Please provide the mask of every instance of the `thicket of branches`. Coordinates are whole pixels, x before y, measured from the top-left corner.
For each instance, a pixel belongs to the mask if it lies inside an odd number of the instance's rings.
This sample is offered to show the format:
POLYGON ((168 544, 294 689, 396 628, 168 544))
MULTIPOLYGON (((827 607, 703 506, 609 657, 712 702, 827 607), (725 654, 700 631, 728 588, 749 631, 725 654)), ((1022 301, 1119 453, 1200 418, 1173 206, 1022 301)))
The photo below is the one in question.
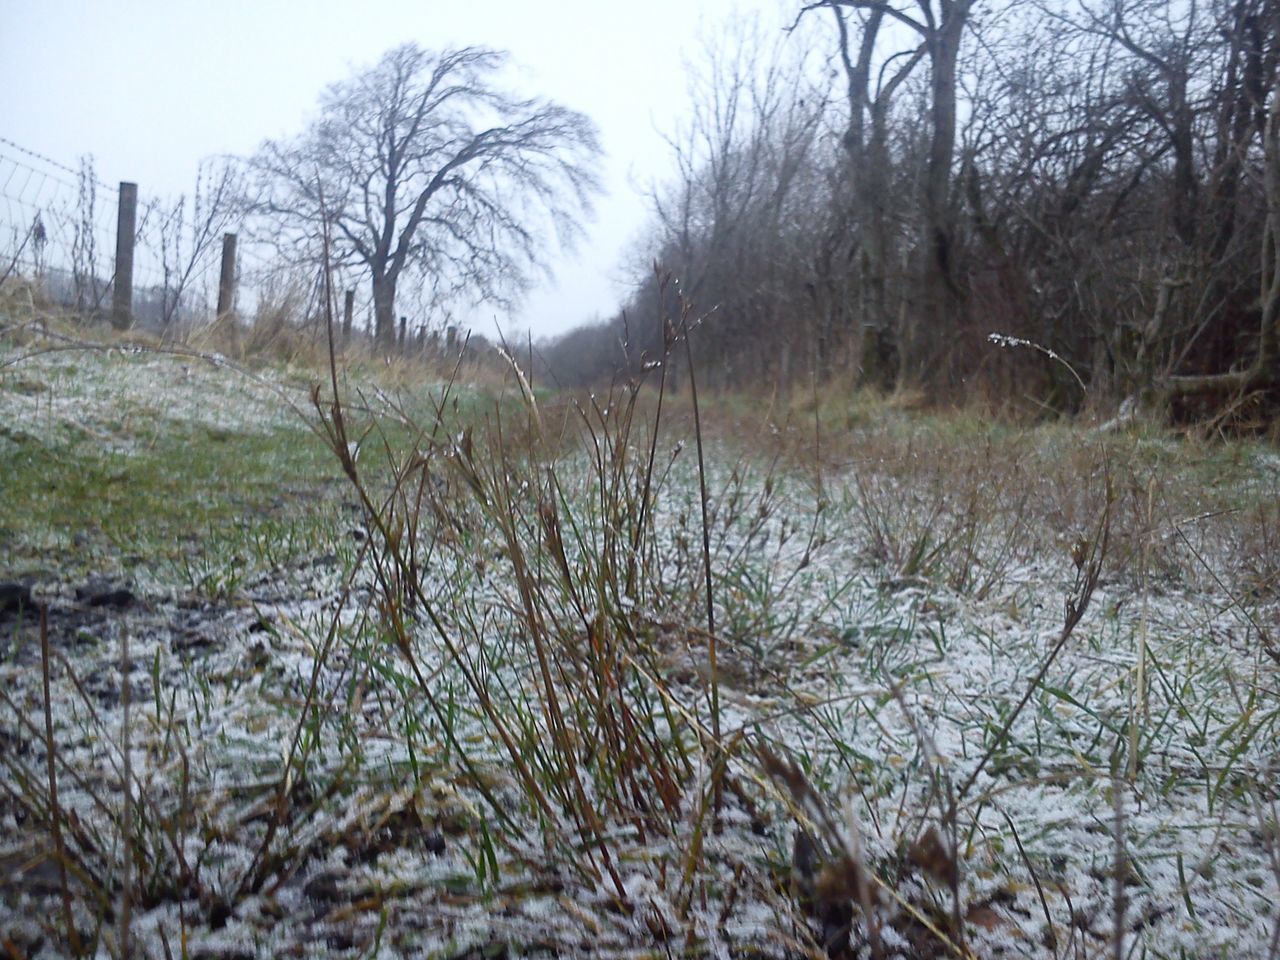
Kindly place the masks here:
POLYGON ((654 196, 653 234, 624 318, 566 335, 543 352, 562 382, 587 382, 638 366, 662 352, 659 288, 652 261, 671 274, 667 299, 682 298, 702 320, 692 335, 695 361, 710 384, 732 388, 840 377, 871 386, 921 389, 936 399, 984 393, 1074 410, 1086 398, 1068 363, 1094 398, 1136 396, 1159 405, 1225 407, 1250 401, 1274 404, 1280 375, 1275 345, 1280 287, 1275 238, 1280 232, 1280 98, 1275 93, 1280 44, 1280 6, 1266 0, 1216 0, 1173 5, 1162 0, 1080 0, 1068 4, 1022 0, 824 0, 799 8, 793 29, 776 40, 747 28, 717 42, 693 88, 697 108, 690 124, 671 139, 679 175, 654 196), (987 339, 994 332, 1044 349, 1000 349, 987 339))

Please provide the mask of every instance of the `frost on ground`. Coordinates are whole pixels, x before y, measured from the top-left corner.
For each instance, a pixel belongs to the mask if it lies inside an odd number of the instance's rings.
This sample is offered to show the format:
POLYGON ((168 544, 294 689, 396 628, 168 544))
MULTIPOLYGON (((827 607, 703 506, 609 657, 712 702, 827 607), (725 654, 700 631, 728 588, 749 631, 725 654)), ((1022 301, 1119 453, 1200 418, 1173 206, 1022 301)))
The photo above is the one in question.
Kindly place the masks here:
POLYGON ((6 357, 15 364, 4 371, 0 389, 0 418, 13 431, 49 433, 57 429, 72 429, 109 444, 129 445, 151 420, 192 423, 229 430, 261 429, 289 424, 290 404, 306 406, 306 391, 284 385, 273 378, 261 379, 215 354, 207 357, 158 354, 141 349, 113 348, 102 352, 62 351, 34 354, 28 359, 6 357))
MULTIPOLYGON (((515 454, 490 476, 509 491, 502 510, 470 488, 471 434, 430 454, 411 585, 397 562, 409 530, 353 515, 322 554, 244 559, 245 574, 217 592, 157 571, 116 607, 76 596, 77 580, 46 570, 30 586, 45 606, 58 815, 48 793, 41 623, 28 609, 0 618, 0 944, 21 956, 65 956, 69 924, 103 956, 177 957, 583 955, 1106 957, 1274 957, 1280 932, 1276 795, 1280 599, 1273 560, 1256 542, 1277 532, 1275 453, 1242 448, 1220 486, 1213 450, 1184 455, 1162 441, 1108 438, 1110 482, 1077 466, 1054 472, 1074 434, 1030 434, 1010 456, 1022 466, 931 458, 937 436, 899 425, 911 437, 862 437, 820 471, 709 446, 707 546, 715 579, 716 659, 712 666, 702 590, 702 525, 696 464, 674 429, 660 444, 651 536, 642 540, 631 594, 609 593, 626 566, 590 447, 525 473, 515 454), (597 696, 635 721, 633 741, 616 750, 581 704, 597 696), (1050 660, 1093 560, 1102 571, 1079 623, 1050 660), (653 796, 620 796, 620 784, 656 783, 653 796), (50 827, 60 825, 69 905, 50 827), (540 663, 536 637, 556 642, 554 662, 540 663), (610 677, 579 672, 586 661, 618 667, 610 677), (574 769, 551 778, 563 742, 574 769), (1098 553, 1110 488, 1108 553, 1098 553), (564 713, 548 711, 548 676, 564 713), (517 749, 501 742, 491 708, 517 749)), ((134 451, 139 417, 152 429, 189 419, 236 432, 294 414, 216 369, 180 375, 171 359, 51 356, 7 374, 0 395, 7 430, 37 443, 58 420, 134 451)))

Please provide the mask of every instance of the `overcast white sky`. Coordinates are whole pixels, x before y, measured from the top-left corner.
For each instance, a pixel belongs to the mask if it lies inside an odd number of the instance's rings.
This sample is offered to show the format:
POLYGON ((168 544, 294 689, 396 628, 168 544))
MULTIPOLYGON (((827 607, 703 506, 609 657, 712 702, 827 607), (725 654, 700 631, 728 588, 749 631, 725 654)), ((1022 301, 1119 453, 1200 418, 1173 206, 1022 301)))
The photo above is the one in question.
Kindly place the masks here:
POLYGON ((430 48, 476 43, 509 50, 519 68, 513 76, 528 94, 547 95, 590 115, 600 127, 606 152, 604 179, 607 192, 577 256, 555 259, 556 283, 541 287, 504 327, 531 328, 535 336, 558 332, 615 309, 622 296, 622 259, 643 227, 647 210, 642 191, 672 168, 663 136, 688 112, 685 63, 698 55, 702 37, 717 32, 733 18, 759 13, 763 22, 776 23, 796 6, 788 0, 647 0, 634 4, 600 0, 359 0, 220 0, 0 0, 0 136, 73 167, 86 152, 94 155, 100 180, 136 180, 145 196, 191 193, 199 159, 216 154, 249 155, 263 139, 289 136, 301 130, 322 89, 402 42, 413 41, 430 48))

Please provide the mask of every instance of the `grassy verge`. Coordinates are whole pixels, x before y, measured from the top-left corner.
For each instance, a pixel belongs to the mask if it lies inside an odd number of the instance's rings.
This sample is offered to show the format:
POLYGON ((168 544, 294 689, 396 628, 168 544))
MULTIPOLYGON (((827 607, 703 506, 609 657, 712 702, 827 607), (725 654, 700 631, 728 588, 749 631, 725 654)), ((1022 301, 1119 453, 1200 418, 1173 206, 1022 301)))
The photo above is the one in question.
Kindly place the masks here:
POLYGON ((194 627, 170 607, 94 617, 54 601, 44 625, 11 619, 0 716, 5 864, 15 863, 3 903, 26 952, 167 956, 582 954, 926 957, 1265 956, 1277 932, 1275 766, 1280 458, 1266 445, 1175 442, 1153 431, 1104 436, 1070 424, 1026 428, 961 414, 917 415, 871 400, 695 406, 652 382, 593 397, 533 398, 516 376, 497 400, 461 399, 454 384, 395 391, 359 377, 290 397, 304 414, 232 406, 225 368, 188 393, 158 357, 93 353, 59 375, 27 362, 0 381, 0 398, 27 412, 0 442, 20 463, 2 521, 28 569, 121 563, 143 582, 171 582, 212 602, 194 627), (262 590, 287 570, 291 591, 262 590))

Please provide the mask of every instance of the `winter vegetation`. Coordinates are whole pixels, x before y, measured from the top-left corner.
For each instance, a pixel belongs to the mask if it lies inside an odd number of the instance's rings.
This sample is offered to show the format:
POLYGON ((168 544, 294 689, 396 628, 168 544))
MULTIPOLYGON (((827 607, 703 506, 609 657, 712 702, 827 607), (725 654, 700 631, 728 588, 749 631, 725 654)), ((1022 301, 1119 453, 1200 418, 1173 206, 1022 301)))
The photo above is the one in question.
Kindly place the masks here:
POLYGON ((1261 0, 1200 4, 830 0, 798 6, 790 30, 774 38, 748 25, 722 33, 693 74, 693 121, 670 137, 677 177, 657 187, 629 301, 611 321, 544 343, 491 343, 453 327, 467 303, 512 304, 591 207, 601 146, 590 119, 556 102, 512 92, 496 50, 401 47, 329 88, 306 129, 204 173, 197 203, 169 205, 159 323, 106 324, 96 271, 70 271, 78 300, 59 304, 34 224, 0 274, 0 954, 22 958, 759 957, 867 960, 1280 958, 1280 455, 1274 423, 1280 382, 1280 13, 1261 0), (180 306, 201 255, 231 223, 281 265, 254 301, 200 320, 180 306), (442 326, 407 336, 397 305, 411 297, 442 326), (349 326, 353 293, 368 290, 368 336, 349 326))
POLYGON ((726 396, 699 406, 662 388, 661 374, 598 396, 532 392, 521 378, 477 388, 397 368, 243 368, 219 356, 67 341, 10 329, 0 370, 5 477, 0 519, 5 555, 0 737, 4 944, 11 955, 181 957, 747 954, 784 957, 1271 957, 1280 931, 1275 767, 1280 459, 1267 443, 1169 438, 1149 427, 1106 432, 910 411, 870 395, 819 394, 788 404, 726 396))
POLYGON ((918 391, 931 401, 980 401, 1011 409, 1065 411, 1114 406, 1128 397, 1160 415, 1258 424, 1274 417, 1278 376, 1276 220, 1280 206, 1280 98, 1275 97, 1280 24, 1274 5, 1259 1, 1184 4, 1123 0, 1079 3, 823 0, 799 8, 791 35, 774 39, 746 25, 717 34, 691 83, 694 119, 671 137, 679 174, 654 190, 651 239, 640 247, 631 302, 609 323, 572 332, 542 352, 561 383, 591 383, 615 369, 635 369, 660 348, 654 261, 679 280, 679 295, 706 319, 692 342, 706 386, 745 390, 840 380, 856 386, 918 391), (987 338, 994 333, 1040 345, 1044 350, 991 351, 987 338))

